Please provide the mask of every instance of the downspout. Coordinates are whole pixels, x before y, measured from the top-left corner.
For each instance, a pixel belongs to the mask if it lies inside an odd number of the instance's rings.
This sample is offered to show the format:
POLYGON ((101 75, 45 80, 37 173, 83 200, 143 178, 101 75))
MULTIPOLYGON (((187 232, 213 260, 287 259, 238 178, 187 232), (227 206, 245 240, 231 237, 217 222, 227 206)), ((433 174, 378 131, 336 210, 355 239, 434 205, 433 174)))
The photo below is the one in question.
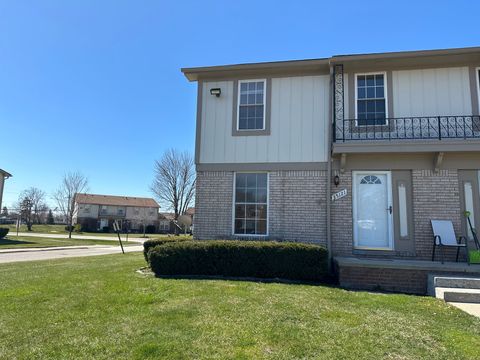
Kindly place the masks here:
POLYGON ((327 234, 328 267, 329 274, 333 274, 332 240, 331 237, 331 198, 332 160, 332 129, 334 122, 333 120, 334 114, 333 108, 334 104, 333 88, 334 84, 334 74, 333 67, 330 63, 330 71, 329 104, 329 122, 327 139, 328 143, 327 162, 327 180, 326 203, 327 204, 326 208, 327 222, 326 226, 327 234))

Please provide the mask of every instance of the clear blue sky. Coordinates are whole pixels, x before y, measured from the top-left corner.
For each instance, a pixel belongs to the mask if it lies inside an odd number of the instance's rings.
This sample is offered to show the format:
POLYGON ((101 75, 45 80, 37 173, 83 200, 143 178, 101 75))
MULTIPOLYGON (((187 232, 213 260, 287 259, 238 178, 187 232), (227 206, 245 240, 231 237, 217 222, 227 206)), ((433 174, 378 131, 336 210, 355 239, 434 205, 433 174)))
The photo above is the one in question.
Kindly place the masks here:
POLYGON ((189 83, 180 72, 180 67, 324 57, 342 54, 474 46, 480 45, 480 29, 478 22, 480 3, 473 1, 262 1, 192 1, 46 0, 40 1, 0 0, 0 167, 12 173, 14 177, 6 181, 4 204, 9 206, 23 189, 35 186, 51 194, 57 187, 65 171, 80 170, 90 179, 90 192, 134 196, 151 196, 149 188, 153 175, 153 162, 169 147, 194 151, 194 134, 196 83, 189 83))

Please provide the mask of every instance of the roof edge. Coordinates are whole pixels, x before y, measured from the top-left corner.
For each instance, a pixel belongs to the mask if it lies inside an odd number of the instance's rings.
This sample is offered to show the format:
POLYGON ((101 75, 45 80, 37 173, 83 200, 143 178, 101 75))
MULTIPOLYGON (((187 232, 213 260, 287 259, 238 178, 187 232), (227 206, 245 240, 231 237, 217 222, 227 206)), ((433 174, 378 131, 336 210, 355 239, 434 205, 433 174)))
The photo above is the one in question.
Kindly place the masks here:
POLYGON ((0 174, 2 174, 4 178, 8 178, 12 177, 12 175, 6 171, 2 169, 0 169, 0 174))
POLYGON ((181 71, 189 81, 196 81, 205 76, 226 74, 237 71, 259 71, 267 69, 271 71, 280 70, 291 70, 313 68, 317 67, 328 66, 332 63, 359 61, 363 60, 398 59, 413 57, 456 55, 480 53, 480 47, 475 47, 452 48, 444 49, 420 50, 372 53, 336 55, 326 58, 292 60, 250 63, 199 67, 193 67, 181 68, 181 71))

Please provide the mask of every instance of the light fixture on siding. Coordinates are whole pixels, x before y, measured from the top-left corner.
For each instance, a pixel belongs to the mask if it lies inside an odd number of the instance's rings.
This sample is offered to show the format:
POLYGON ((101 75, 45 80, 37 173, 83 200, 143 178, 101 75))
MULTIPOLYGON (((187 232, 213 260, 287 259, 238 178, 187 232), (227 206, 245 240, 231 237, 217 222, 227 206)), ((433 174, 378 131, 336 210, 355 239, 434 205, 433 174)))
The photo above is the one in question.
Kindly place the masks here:
POLYGON ((333 178, 335 186, 337 187, 340 183, 340 179, 338 175, 335 175, 334 180, 333 178))
POLYGON ((215 95, 216 97, 220 97, 221 93, 221 88, 212 88, 211 90, 210 88, 210 93, 211 95, 215 95))

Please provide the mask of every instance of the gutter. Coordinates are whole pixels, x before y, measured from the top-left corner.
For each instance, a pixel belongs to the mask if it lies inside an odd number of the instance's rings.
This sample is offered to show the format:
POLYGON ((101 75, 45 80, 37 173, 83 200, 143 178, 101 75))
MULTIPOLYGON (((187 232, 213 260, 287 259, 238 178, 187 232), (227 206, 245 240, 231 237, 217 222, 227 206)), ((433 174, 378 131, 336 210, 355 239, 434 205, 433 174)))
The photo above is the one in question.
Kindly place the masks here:
POLYGON ((330 65, 330 73, 329 110, 329 115, 328 138, 329 150, 327 156, 327 174, 326 209, 327 223, 326 225, 327 235, 328 267, 329 274, 333 274, 332 250, 331 227, 331 196, 332 162, 332 137, 333 115, 334 97, 333 90, 334 80, 333 67, 334 66, 330 65))

